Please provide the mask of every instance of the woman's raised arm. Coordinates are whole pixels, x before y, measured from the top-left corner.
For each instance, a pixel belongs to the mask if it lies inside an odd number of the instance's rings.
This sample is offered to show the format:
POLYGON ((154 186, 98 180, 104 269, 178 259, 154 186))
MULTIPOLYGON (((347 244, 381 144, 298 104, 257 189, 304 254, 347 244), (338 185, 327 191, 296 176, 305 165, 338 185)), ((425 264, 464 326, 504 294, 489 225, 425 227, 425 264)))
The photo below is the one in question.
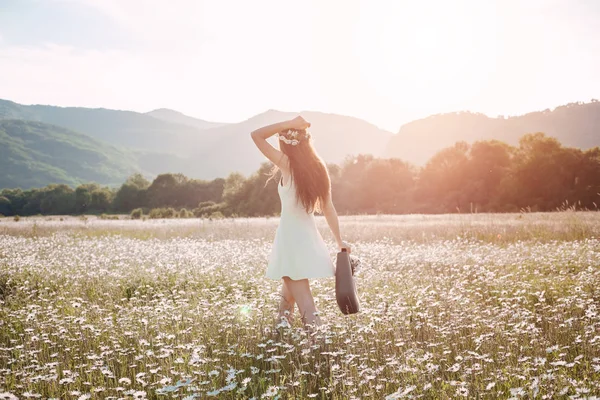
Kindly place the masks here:
POLYGON ((281 169, 287 169, 287 156, 267 142, 267 139, 277 133, 287 130, 294 129, 298 130, 305 129, 311 125, 301 116, 294 118, 294 119, 265 126, 251 132, 251 136, 258 149, 271 161, 281 169))

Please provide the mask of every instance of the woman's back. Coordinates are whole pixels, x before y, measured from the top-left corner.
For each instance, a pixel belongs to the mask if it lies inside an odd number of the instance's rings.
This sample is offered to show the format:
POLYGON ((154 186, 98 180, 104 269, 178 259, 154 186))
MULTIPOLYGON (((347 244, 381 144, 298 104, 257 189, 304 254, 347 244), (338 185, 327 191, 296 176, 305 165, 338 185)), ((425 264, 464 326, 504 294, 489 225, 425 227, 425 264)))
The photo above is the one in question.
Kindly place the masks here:
POLYGON ((314 212, 307 212, 307 211, 298 199, 296 191, 296 186, 289 175, 285 184, 283 182, 283 178, 279 181, 278 192, 281 202, 281 216, 282 220, 286 220, 289 218, 293 218, 314 221, 314 212))

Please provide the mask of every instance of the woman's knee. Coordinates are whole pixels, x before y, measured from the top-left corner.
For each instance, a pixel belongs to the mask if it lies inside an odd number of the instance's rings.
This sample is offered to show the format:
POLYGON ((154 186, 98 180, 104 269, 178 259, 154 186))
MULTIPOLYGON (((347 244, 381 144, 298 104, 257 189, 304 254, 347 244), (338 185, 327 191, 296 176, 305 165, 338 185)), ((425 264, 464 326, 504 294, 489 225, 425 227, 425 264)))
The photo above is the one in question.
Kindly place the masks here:
POLYGON ((295 295, 295 293, 306 292, 310 293, 310 289, 308 283, 308 279, 294 280, 286 276, 284 278, 283 276, 284 283, 290 291, 292 291, 295 295))

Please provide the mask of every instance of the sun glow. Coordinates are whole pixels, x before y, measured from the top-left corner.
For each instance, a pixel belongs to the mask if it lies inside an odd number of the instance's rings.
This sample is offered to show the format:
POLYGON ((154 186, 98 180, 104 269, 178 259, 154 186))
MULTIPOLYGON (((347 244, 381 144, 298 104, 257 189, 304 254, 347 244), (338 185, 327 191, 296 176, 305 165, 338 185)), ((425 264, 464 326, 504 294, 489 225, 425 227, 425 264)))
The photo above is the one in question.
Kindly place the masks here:
POLYGON ((433 8, 430 3, 401 1, 371 4, 361 9, 355 36, 356 46, 355 50, 358 56, 361 76, 368 90, 400 106, 425 106, 421 112, 436 112, 427 109, 426 104, 435 98, 435 103, 442 101, 451 107, 477 94, 480 89, 485 86, 490 73, 494 70, 494 53, 492 48, 495 40, 493 31, 494 19, 473 25, 473 14, 492 13, 492 8, 485 5, 468 4, 464 2, 437 2, 433 8))

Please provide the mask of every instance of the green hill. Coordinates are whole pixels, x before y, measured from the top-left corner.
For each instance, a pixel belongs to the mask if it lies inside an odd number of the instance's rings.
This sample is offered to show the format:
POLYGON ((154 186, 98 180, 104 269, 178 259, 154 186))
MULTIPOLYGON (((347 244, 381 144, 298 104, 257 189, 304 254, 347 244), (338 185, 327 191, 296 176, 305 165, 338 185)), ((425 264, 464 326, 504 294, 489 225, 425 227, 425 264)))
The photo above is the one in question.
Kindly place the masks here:
POLYGON ((6 100, 0 100, 0 119, 18 119, 43 122, 49 124, 60 126, 82 133, 115 146, 147 151, 176 154, 180 156, 190 155, 190 149, 205 145, 211 138, 203 134, 202 130, 192 126, 172 122, 157 118, 150 115, 131 111, 114 110, 101 108, 63 107, 44 105, 22 105, 6 100))
POLYGON ((63 183, 71 185, 88 182, 96 182, 101 184, 114 185, 121 184, 132 173, 138 170, 134 157, 127 153, 83 135, 64 128, 39 122, 8 119, 0 120, 0 188, 23 188, 40 187, 53 183, 63 183))

